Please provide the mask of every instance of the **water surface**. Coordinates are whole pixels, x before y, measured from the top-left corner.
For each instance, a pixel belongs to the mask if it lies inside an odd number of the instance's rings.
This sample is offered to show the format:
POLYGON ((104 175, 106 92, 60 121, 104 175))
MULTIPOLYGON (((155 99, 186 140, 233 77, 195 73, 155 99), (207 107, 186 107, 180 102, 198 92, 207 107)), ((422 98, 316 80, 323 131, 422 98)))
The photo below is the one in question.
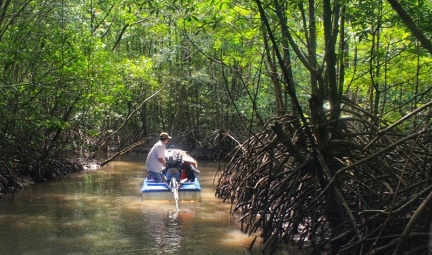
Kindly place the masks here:
POLYGON ((198 169, 202 172, 199 176, 202 187, 202 202, 180 202, 178 214, 174 202, 162 201, 142 201, 140 190, 144 176, 144 156, 124 156, 96 172, 75 174, 55 181, 30 186, 26 191, 15 195, 15 199, 9 196, 0 199, 0 254, 153 254, 210 254, 221 255, 249 254, 246 250, 253 238, 241 233, 237 216, 230 216, 230 205, 214 197, 213 180, 217 165, 212 163, 200 163, 198 169))

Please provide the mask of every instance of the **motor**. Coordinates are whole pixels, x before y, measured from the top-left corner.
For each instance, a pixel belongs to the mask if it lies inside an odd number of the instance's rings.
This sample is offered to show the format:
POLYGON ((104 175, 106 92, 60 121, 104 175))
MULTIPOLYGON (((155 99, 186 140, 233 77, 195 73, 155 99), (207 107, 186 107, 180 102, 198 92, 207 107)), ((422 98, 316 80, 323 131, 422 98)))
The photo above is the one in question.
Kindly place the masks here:
POLYGON ((174 175, 178 182, 180 181, 180 177, 181 169, 183 162, 182 155, 179 153, 174 153, 174 154, 167 157, 166 160, 166 167, 162 172, 162 173, 166 178, 167 183, 171 178, 174 175))

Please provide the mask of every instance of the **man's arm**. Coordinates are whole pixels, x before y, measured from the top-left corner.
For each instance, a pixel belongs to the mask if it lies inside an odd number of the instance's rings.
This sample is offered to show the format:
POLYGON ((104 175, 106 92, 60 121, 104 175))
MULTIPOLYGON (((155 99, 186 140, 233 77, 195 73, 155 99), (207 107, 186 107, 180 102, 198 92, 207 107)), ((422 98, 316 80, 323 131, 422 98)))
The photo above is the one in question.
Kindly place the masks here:
POLYGON ((166 163, 164 158, 159 158, 157 159, 161 162, 164 167, 166 167, 166 163))

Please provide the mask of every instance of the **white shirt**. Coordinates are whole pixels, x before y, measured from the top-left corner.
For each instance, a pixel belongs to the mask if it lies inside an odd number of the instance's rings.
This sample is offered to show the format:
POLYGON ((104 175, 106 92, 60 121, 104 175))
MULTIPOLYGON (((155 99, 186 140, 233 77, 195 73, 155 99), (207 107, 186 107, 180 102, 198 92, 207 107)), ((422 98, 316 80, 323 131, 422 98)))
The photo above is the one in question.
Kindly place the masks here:
POLYGON ((159 160, 158 158, 165 158, 165 145, 162 141, 158 141, 151 149, 149 153, 148 154, 146 164, 147 171, 149 171, 159 173, 163 170, 163 165, 159 160))

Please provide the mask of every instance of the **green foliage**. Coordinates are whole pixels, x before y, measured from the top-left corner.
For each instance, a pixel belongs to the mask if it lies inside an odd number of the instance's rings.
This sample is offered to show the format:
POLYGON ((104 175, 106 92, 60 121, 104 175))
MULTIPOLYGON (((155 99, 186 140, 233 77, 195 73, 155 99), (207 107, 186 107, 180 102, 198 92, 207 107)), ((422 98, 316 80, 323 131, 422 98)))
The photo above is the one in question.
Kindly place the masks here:
MULTIPOLYGON (((173 132, 197 132, 202 139, 217 129, 242 130, 244 123, 257 125, 257 115, 265 121, 276 115, 275 91, 263 42, 263 25, 255 3, 241 1, 188 0, 178 1, 58 1, 48 0, 41 2, 16 1, 4 9, 6 15, 0 25, 0 76, 1 80, 0 113, 1 151, 8 156, 9 145, 21 145, 30 138, 29 149, 38 145, 49 153, 71 148, 70 144, 76 144, 76 149, 96 146, 112 130, 116 130, 143 100, 162 88, 162 92, 153 98, 127 123, 121 136, 133 141, 162 130, 173 132)), ((429 88, 430 57, 399 22, 395 13, 386 2, 342 1, 344 7, 346 51, 343 56, 344 73, 343 92, 390 123, 422 103, 426 97, 411 98, 429 88), (378 107, 373 99, 379 96, 378 107), (395 104, 404 106, 395 109, 395 104)), ((310 47, 308 39, 307 1, 298 0, 285 3, 286 23, 300 52, 309 57, 310 47)), ((293 78, 297 95, 306 115, 310 116, 309 101, 311 94, 311 74, 290 47, 293 78)), ((325 47, 322 2, 317 2, 315 8, 317 66, 325 67, 325 47)), ((276 45, 269 41, 269 48, 282 50, 287 39, 283 36, 271 1, 265 1, 269 24, 274 33, 276 45)), ((425 1, 407 8, 424 31, 429 32, 430 6, 425 1)), ((291 108, 286 86, 282 84, 285 106, 291 108)), ((282 70, 277 68, 275 76, 283 82, 282 70)), ((342 58, 342 52, 337 52, 337 59, 342 58)))

